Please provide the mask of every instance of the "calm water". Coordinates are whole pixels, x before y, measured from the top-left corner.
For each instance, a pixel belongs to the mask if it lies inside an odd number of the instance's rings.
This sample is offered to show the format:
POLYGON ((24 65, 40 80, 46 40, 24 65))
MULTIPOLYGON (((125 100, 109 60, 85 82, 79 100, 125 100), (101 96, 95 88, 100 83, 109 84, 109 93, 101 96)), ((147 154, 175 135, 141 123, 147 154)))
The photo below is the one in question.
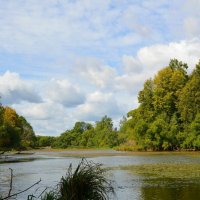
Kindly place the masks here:
MULTIPOLYGON (((26 199, 27 194, 34 193, 32 194, 38 195, 47 186, 55 186, 59 181, 61 177, 65 175, 67 169, 71 162, 75 168, 82 158, 80 157, 73 156, 73 154, 80 154, 84 155, 84 151, 79 152, 68 152, 72 156, 67 156, 66 152, 54 153, 51 152, 47 153, 42 153, 38 152, 30 156, 15 156, 15 159, 29 159, 29 162, 17 162, 0 164, 0 194, 4 195, 8 193, 10 174, 9 168, 14 169, 13 192, 19 191, 33 184, 41 178, 42 180, 39 186, 34 187, 31 191, 18 197, 18 199, 26 199)), ((200 200, 200 179, 148 179, 148 178, 132 174, 128 171, 120 170, 110 170, 109 177, 110 179, 114 180, 114 184, 116 195, 113 199, 126 200, 134 199, 139 200, 200 200)), ((105 167, 112 167, 143 164, 154 163, 200 163, 200 158, 189 155, 176 155, 172 154, 166 155, 140 155, 130 156, 122 155, 117 152, 108 150, 104 151, 89 151, 92 153, 99 153, 105 156, 88 157, 87 159, 96 162, 104 164, 105 167), (104 155, 112 153, 114 155, 106 156, 104 155)))

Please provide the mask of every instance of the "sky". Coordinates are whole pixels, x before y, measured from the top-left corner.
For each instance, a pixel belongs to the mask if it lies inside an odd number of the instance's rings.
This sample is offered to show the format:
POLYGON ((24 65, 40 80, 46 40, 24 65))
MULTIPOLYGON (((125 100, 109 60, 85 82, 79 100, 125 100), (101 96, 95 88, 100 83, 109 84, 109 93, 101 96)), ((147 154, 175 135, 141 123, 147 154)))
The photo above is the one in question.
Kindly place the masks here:
POLYGON ((138 106, 137 95, 142 88, 145 80, 153 78, 157 71, 168 65, 170 59, 176 58, 189 64, 189 72, 194 68, 200 58, 200 0, 77 0, 0 0, 0 93, 2 105, 13 107, 19 114, 24 116, 32 125, 37 135, 58 135, 68 129, 72 128, 76 121, 85 121, 93 123, 106 115, 113 119, 114 126, 118 126, 120 119, 130 111, 138 106))

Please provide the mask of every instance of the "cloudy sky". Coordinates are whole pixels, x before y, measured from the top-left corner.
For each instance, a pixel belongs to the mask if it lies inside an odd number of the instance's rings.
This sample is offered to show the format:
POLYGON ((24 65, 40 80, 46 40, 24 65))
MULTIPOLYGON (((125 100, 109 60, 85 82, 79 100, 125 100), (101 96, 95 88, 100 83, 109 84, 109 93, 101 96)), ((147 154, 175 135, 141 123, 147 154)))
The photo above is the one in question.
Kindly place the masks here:
POLYGON ((76 121, 84 121, 93 122, 99 120, 105 115, 112 117, 116 126, 121 118, 131 109, 137 107, 137 92, 142 89, 144 81, 153 76, 160 69, 168 64, 171 58, 177 58, 189 64, 191 70, 200 59, 200 0, 77 0, 0 0, 0 94, 2 103, 13 107, 31 123, 36 133, 43 135, 58 135, 65 130, 71 128, 76 121))

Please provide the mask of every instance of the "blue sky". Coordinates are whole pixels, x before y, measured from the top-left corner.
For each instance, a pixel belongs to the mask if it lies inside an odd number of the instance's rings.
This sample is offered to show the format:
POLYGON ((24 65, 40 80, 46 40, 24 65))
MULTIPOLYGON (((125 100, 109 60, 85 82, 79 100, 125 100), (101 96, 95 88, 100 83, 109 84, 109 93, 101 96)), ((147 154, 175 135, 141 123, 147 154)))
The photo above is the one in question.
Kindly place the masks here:
POLYGON ((154 76, 157 71, 168 64, 170 59, 175 57, 189 64, 191 70, 200 59, 200 0, 176 0, 172 1, 162 0, 157 1, 153 0, 76 0, 0 0, 0 93, 2 104, 14 107, 20 114, 25 116, 32 125, 36 134, 49 135, 56 135, 73 126, 74 122, 82 120, 92 122, 99 120, 105 115, 112 117, 116 126, 123 115, 137 106, 137 94, 141 89, 145 80, 154 76))

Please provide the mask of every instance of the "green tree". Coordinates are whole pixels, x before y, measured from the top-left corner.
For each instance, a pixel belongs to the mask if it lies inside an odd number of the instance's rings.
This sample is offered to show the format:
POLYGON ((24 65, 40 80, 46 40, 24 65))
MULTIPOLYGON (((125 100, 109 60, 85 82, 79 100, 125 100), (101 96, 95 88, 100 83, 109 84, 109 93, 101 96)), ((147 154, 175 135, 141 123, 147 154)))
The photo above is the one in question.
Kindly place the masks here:
POLYGON ((200 112, 200 61, 196 66, 195 70, 192 73, 189 79, 189 80, 185 86, 182 90, 180 94, 178 100, 179 98, 178 104, 179 112, 181 116, 181 118, 185 123, 189 123, 193 121, 196 115, 196 114, 200 112))
POLYGON ((48 147, 52 146, 55 141, 55 137, 49 136, 37 136, 36 139, 36 146, 39 147, 48 147))
POLYGON ((196 69, 188 77, 187 71, 188 65, 181 62, 176 59, 172 59, 167 67, 160 70, 154 78, 146 81, 143 88, 138 94, 139 107, 127 113, 127 120, 123 122, 122 126, 120 128, 119 139, 125 143, 134 139, 135 141, 134 145, 144 149, 159 150, 173 150, 183 148, 193 148, 198 149, 199 140, 200 136, 196 133, 190 134, 195 131, 192 129, 195 117, 200 111, 200 63, 196 65, 196 69))
POLYGON ((180 62, 175 59, 174 59, 170 61, 169 66, 159 71, 157 75, 155 76, 154 81, 154 89, 153 102, 155 111, 159 114, 160 113, 165 112, 170 116, 172 116, 177 110, 177 100, 180 93, 180 92, 185 85, 188 79, 188 76, 186 71, 187 67, 187 65, 180 62))
POLYGON ((20 135, 21 141, 21 145, 25 147, 35 147, 36 143, 36 137, 34 131, 32 127, 22 115, 21 117, 20 115, 19 120, 21 124, 22 131, 20 135))
POLYGON ((9 107, 3 107, 0 103, 0 147, 1 149, 8 148, 6 149, 13 148, 18 148, 25 147, 29 146, 34 147, 35 137, 34 132, 31 126, 26 120, 23 116, 20 117, 13 108, 9 107))
POLYGON ((5 107, 4 109, 3 120, 3 129, 8 136, 7 136, 9 139, 9 144, 8 146, 12 148, 16 148, 20 146, 20 134, 21 132, 20 123, 18 119, 19 116, 17 114, 15 110, 9 107, 5 107))

